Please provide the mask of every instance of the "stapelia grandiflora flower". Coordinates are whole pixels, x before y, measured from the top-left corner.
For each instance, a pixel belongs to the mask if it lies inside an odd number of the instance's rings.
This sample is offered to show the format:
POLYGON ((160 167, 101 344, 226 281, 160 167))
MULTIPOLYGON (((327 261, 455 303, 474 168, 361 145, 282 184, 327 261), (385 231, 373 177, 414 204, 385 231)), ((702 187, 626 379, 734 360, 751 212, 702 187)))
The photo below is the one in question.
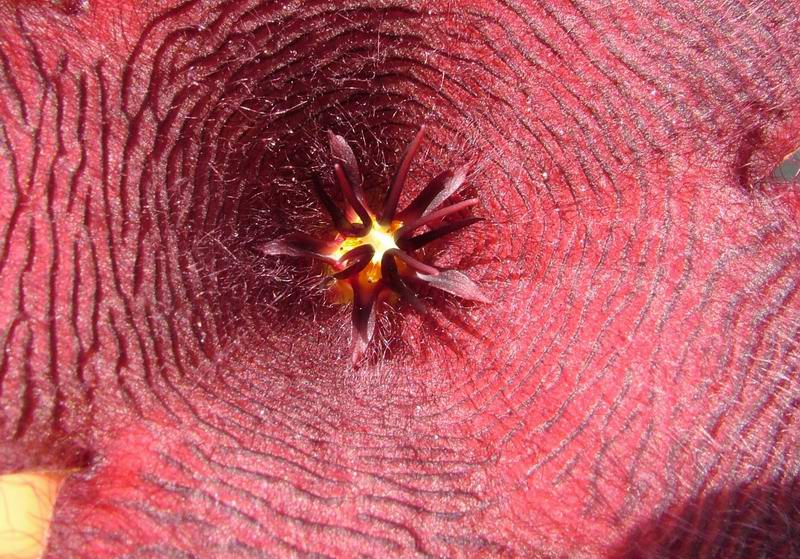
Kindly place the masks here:
POLYGON ((278 256, 311 257, 324 263, 337 288, 352 302, 353 363, 361 358, 374 334, 376 309, 381 304, 403 299, 420 312, 425 312, 425 307, 415 292, 415 284, 425 284, 467 300, 489 302, 476 284, 460 271, 440 269, 419 259, 411 254, 436 240, 482 220, 478 216, 451 220, 446 219, 477 204, 479 200, 472 198, 441 207, 464 183, 467 171, 465 167, 443 172, 434 178, 403 211, 398 211, 397 207, 413 158, 420 148, 425 132, 423 125, 408 145, 379 213, 373 212, 366 200, 361 173, 353 151, 342 137, 329 132, 329 138, 334 164, 334 174, 345 204, 343 211, 319 184, 314 182, 316 194, 332 220, 336 235, 329 241, 298 232, 270 241, 260 247, 263 254, 278 256))

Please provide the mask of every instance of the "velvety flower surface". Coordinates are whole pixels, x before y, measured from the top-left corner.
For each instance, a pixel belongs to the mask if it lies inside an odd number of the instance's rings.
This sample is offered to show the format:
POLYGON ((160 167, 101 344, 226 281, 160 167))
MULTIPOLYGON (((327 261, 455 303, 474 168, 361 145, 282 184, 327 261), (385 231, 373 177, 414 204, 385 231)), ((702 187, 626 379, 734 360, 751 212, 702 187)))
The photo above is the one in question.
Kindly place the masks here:
POLYGON ((0 0, 0 471, 77 471, 64 482, 50 531, 47 558, 287 557, 727 558, 800 557, 800 188, 772 171, 800 145, 800 5, 794 0, 0 0), (330 285, 345 295, 341 305, 328 298, 330 285))

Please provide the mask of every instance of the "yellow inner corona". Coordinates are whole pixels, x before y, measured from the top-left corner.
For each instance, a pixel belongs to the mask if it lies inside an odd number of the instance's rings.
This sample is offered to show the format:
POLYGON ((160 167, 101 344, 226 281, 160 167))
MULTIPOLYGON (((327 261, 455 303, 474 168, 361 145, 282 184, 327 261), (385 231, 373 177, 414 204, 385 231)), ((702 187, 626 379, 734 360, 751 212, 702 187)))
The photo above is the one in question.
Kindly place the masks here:
POLYGON ((338 261, 348 252, 363 245, 371 245, 375 252, 370 262, 359 274, 359 280, 374 284, 381 279, 381 262, 385 251, 398 248, 395 239, 395 233, 403 224, 399 221, 394 221, 386 226, 382 225, 372 216, 372 226, 368 234, 361 237, 345 237, 332 256, 338 261))

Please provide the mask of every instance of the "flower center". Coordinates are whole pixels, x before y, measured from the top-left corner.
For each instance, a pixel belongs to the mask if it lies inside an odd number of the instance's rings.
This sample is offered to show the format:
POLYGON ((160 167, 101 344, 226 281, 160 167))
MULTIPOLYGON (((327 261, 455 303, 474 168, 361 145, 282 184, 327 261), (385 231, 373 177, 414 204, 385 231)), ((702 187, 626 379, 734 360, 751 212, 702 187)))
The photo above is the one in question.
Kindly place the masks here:
POLYGON ((394 221, 386 226, 380 224, 373 216, 371 230, 366 235, 359 237, 345 237, 331 256, 338 261, 348 252, 361 246, 368 245, 372 246, 374 253, 369 263, 359 274, 360 278, 366 280, 370 283, 375 283, 381 279, 381 263, 384 253, 391 249, 398 249, 395 239, 395 233, 403 224, 399 221, 394 221))

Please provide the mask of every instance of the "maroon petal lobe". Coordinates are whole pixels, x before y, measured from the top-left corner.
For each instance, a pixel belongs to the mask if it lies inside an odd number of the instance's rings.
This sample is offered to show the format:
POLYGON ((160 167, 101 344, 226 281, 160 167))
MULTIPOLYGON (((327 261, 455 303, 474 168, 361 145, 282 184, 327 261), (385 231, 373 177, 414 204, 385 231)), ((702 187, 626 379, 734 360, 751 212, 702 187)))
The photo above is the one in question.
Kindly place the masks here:
POLYGON ((421 215, 424 215, 435 210, 459 189, 465 182, 467 174, 467 166, 463 166, 458 168, 446 182, 440 192, 439 191, 423 211, 421 215))
POLYGON ((369 343, 374 334, 375 322, 375 305, 378 289, 359 289, 354 287, 354 295, 352 316, 353 332, 353 364, 356 364, 364 354, 369 343))
POLYGON ((439 227, 420 235, 407 239, 400 239, 397 244, 402 250, 411 251, 418 249, 437 239, 478 222, 483 221, 483 218, 477 217, 473 217, 445 224, 439 227))
POLYGON ((439 270, 418 260, 409 254, 399 249, 389 249, 384 253, 396 257, 403 261, 411 268, 420 273, 428 275, 435 276, 439 274, 439 270))
POLYGON ((370 245, 363 245, 350 251, 343 256, 340 262, 353 262, 351 265, 333 275, 335 279, 343 279, 357 274, 367 266, 371 260, 374 254, 374 248, 370 245))
POLYGON ((431 203, 445 187, 453 175, 452 171, 446 170, 441 173, 432 179, 428 184, 414 199, 405 209, 397 213, 396 218, 403 222, 414 220, 421 216, 429 207, 431 203))
POLYGON ((268 242, 260 245, 256 247, 258 251, 265 255, 274 256, 286 256, 313 257, 328 263, 337 264, 336 260, 329 255, 335 250, 335 244, 315 238, 303 233, 293 233, 268 242))
POLYGON ((436 275, 431 275, 417 274, 416 279, 420 280, 436 288, 465 299, 489 304, 490 300, 481 291, 479 287, 463 273, 455 270, 445 270, 436 275))
POLYGON ((345 139, 341 136, 335 134, 331 131, 328 131, 329 140, 331 151, 333 158, 341 164, 347 177, 351 184, 355 195, 360 201, 364 202, 363 183, 363 179, 354 153, 345 139))
POLYGON ((390 223, 394 217, 401 192, 405 183, 412 162, 414 157, 418 151, 424 136, 426 127, 422 125, 419 130, 406 149, 403 157, 394 178, 384 204, 380 221, 384 225, 390 223))
POLYGON ((403 280, 399 275, 394 256, 385 252, 381 262, 381 270, 382 276, 389 286, 405 300, 409 302, 419 313, 425 313, 425 306, 413 291, 403 280))
POLYGON ((318 181, 316 179, 312 180, 313 187, 318 198, 331 218, 334 226, 341 234, 350 236, 363 234, 363 227, 357 227, 349 223, 340 209, 334 202, 318 181))
POLYGON ((335 174, 340 187, 347 201, 361 220, 364 227, 364 232, 360 235, 365 235, 371 228, 372 220, 368 212, 362 203, 356 196, 352 189, 352 185, 346 175, 341 164, 337 163, 334 166, 335 174))
POLYGON ((395 238, 402 239, 406 237, 419 227, 439 220, 470 207, 478 203, 477 199, 473 198, 446 207, 429 214, 423 216, 401 227, 396 233, 395 238))

